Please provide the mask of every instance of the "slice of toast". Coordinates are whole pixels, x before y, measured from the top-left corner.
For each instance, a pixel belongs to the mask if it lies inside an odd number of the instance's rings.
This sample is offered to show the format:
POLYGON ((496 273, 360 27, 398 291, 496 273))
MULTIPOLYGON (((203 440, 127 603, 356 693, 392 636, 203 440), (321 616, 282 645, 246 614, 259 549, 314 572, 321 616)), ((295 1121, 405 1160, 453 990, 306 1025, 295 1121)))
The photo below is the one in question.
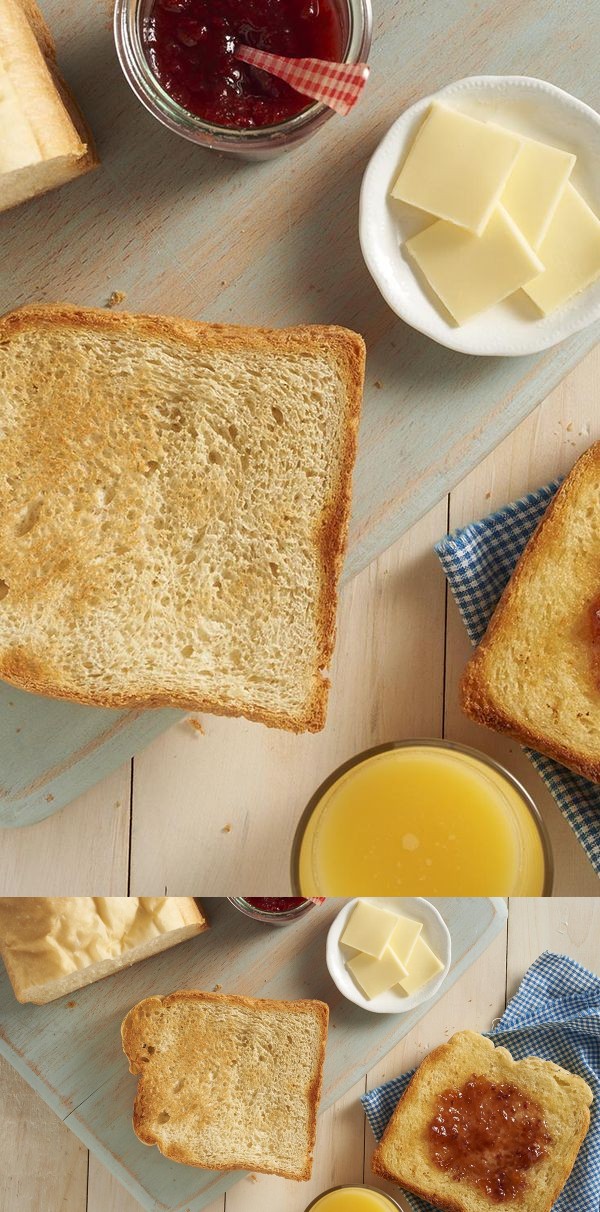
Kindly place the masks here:
POLYGON ((362 338, 342 328, 251 329, 56 305, 28 307, 0 319, 0 677, 26 690, 104 707, 167 706, 245 717, 292 731, 318 730, 324 725, 328 685, 325 674, 333 650, 338 580, 345 546, 364 366, 362 338))
POLYGON ((0 0, 0 211, 13 207, 30 198, 62 185, 96 166, 98 161, 92 136, 57 67, 52 36, 34 0, 0 0))
POLYGON ((516 1212, 549 1212, 566 1182, 589 1126, 592 1091, 581 1078, 548 1061, 533 1057, 516 1062, 505 1048, 494 1046, 491 1040, 470 1031, 462 1031, 432 1052, 421 1064, 400 1101, 373 1156, 373 1172, 404 1187, 445 1212, 488 1212, 501 1204, 516 1212), (488 1104, 476 1102, 473 1109, 474 1131, 458 1119, 466 1085, 475 1077, 494 1087, 491 1097, 498 1114, 486 1124, 488 1104), (440 1136, 435 1117, 445 1101, 452 1109, 451 1133, 455 1133, 458 1162, 455 1170, 439 1166, 434 1157, 444 1150, 446 1137, 440 1136), (514 1168, 525 1186, 508 1199, 498 1194, 514 1179, 514 1168), (507 1118, 516 1120, 515 1134, 508 1141, 503 1126, 507 1118), (482 1186, 474 1181, 474 1168, 479 1178, 482 1162, 487 1163, 482 1186), (522 1155, 528 1141, 531 1151, 525 1167, 522 1155), (536 1142, 541 1142, 542 1154, 536 1158, 536 1142), (529 1124, 535 1125, 529 1137, 529 1124))
POLYGON ((593 605, 600 597, 600 443, 596 443, 580 458, 556 494, 541 523, 528 544, 492 618, 484 638, 466 666, 460 688, 461 708, 476 722, 512 736, 594 781, 600 782, 600 638, 593 642, 593 605))
POLYGON ((275 1001, 192 991, 179 991, 165 997, 150 997, 132 1008, 122 1025, 123 1046, 132 1072, 140 1077, 132 1122, 138 1138, 174 1161, 213 1170, 247 1169, 302 1181, 310 1179, 328 1024, 328 1006, 318 1001, 275 1001))
POLYGON ((1 897, 0 902, 0 953, 18 1001, 46 1004, 180 943, 208 929, 208 921, 193 897, 1 897))

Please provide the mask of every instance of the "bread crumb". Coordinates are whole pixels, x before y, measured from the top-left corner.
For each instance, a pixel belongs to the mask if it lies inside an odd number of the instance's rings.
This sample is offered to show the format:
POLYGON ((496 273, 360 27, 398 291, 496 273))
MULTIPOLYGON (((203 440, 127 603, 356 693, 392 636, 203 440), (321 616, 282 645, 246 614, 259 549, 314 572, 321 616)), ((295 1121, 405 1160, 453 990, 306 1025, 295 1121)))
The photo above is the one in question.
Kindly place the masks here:
POLYGON ((213 987, 213 992, 218 992, 223 989, 222 988, 222 984, 218 983, 213 987))
POLYGON ((383 386, 380 380, 376 379, 374 382, 374 387, 378 389, 382 389, 383 386))
POLYGON ((489 491, 485 493, 485 499, 487 500, 491 498, 491 491, 489 491))
POLYGON ((75 1008, 78 1002, 74 1001, 70 1001, 66 1004, 68 1009, 69 1008, 75 1008))
POLYGON ((222 832, 225 833, 230 833, 232 830, 232 825, 229 823, 222 828, 222 832))
POLYGON ((113 308, 117 306, 126 299, 126 294, 121 291, 113 291, 110 296, 105 306, 108 308, 113 308))
POLYGON ((567 432, 571 432, 573 428, 573 423, 572 421, 567 424, 566 429, 567 432))
POLYGON ((254 1183, 258 1183, 259 1180, 257 1175, 255 1174, 252 1174, 248 1175, 248 1181, 254 1183))
POLYGON ((205 735, 205 731, 203 726, 200 720, 195 717, 188 717, 187 721, 191 726, 197 732, 202 735, 205 735))
POLYGON ((22 731, 21 727, 17 727, 16 730, 16 734, 18 734, 22 731))
POLYGON ((53 794, 49 793, 45 798, 47 803, 49 803, 53 802, 55 798, 53 794))

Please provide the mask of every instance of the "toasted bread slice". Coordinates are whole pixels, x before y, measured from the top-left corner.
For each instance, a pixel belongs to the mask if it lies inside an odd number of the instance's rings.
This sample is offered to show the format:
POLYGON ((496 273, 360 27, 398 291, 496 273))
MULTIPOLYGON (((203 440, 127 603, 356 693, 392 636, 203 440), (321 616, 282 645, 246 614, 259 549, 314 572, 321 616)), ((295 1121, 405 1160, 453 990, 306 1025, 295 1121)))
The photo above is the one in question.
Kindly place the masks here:
POLYGON ((132 1121, 137 1135, 147 1145, 156 1144, 164 1155, 177 1162, 214 1170, 248 1169, 305 1182, 311 1174, 328 1023, 328 1006, 318 1001, 276 1001, 183 990, 164 997, 150 997, 132 1008, 122 1025, 123 1046, 132 1072, 140 1077, 132 1121))
POLYGON ((57 67, 52 36, 34 0, 0 0, 0 211, 13 207, 34 196, 64 184, 95 166, 98 162, 93 140, 86 124, 57 67))
POLYGON ((61 306, 23 308, 0 321, 0 677, 26 690, 104 707, 171 706, 248 718, 294 731, 317 730, 324 725, 328 685, 325 673, 334 645, 337 585, 345 545, 364 365, 364 344, 359 336, 334 326, 268 331, 61 306))
POLYGON ((600 443, 596 443, 580 458, 560 489, 528 544, 492 618, 484 638, 467 665, 461 682, 460 697, 462 708, 474 721, 512 736, 594 781, 600 782, 600 652, 593 640, 592 607, 600 597, 600 443))
MULTIPOLYGON (((373 1158, 373 1172, 400 1185, 447 1212, 489 1212, 501 1202, 515 1212, 549 1212, 566 1182, 589 1126, 592 1091, 581 1078, 548 1061, 533 1057, 516 1062, 505 1048, 494 1046, 491 1040, 470 1031, 462 1031, 434 1051, 422 1062, 396 1109, 373 1158), (506 1100, 506 1086, 516 1088, 526 1107, 516 1113, 515 1150, 525 1147, 524 1130, 528 1118, 541 1117, 545 1153, 521 1172, 525 1187, 508 1200, 495 1198, 480 1185, 475 1184, 471 1176, 460 1177, 435 1163, 430 1128, 438 1112, 441 1098, 447 1091, 461 1092, 473 1076, 505 1089, 499 1093, 498 1123, 510 1102, 506 1100)), ((494 1180, 503 1183, 510 1165, 512 1143, 496 1135, 498 1124, 493 1122, 487 1140, 479 1137, 477 1153, 471 1148, 461 1124, 458 1128, 461 1164, 467 1172, 473 1162, 477 1165, 486 1157, 494 1180)), ((478 1128, 483 1116, 475 1106, 475 1123, 478 1128)), ((453 1097, 454 1112, 460 1100, 453 1097)))
POLYGON ((0 897, 0 952, 18 1001, 45 1004, 182 942, 208 929, 207 919, 193 897, 0 897))

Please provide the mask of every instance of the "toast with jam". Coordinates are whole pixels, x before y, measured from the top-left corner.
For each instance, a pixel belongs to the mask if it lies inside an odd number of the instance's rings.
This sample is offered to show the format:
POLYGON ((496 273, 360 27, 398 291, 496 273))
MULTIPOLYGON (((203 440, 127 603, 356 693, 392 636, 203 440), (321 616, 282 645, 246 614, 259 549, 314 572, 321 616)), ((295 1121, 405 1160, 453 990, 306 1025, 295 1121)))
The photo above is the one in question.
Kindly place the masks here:
POLYGON ((397 1107, 374 1154, 372 1165, 374 1173, 405 1188, 445 1212, 487 1212, 504 1204, 514 1212, 549 1212, 569 1177, 590 1122, 591 1090, 584 1080, 553 1063, 532 1056, 516 1062, 508 1050, 471 1031, 461 1031, 431 1053, 418 1068, 397 1107))

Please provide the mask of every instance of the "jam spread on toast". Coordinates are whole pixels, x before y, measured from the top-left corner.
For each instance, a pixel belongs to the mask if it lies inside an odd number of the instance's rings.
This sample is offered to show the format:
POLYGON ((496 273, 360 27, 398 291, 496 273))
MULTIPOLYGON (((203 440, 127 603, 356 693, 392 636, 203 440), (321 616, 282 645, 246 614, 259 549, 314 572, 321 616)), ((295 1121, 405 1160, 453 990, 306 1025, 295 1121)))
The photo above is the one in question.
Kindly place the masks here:
POLYGON ((435 1115, 427 1127, 432 1161, 455 1180, 468 1183, 484 1192, 492 1203, 509 1203, 526 1189, 528 1172, 546 1156, 552 1140, 545 1125, 542 1108, 522 1090, 510 1083, 495 1083, 482 1076, 473 1075, 461 1088, 445 1090, 439 1098, 435 1115))

